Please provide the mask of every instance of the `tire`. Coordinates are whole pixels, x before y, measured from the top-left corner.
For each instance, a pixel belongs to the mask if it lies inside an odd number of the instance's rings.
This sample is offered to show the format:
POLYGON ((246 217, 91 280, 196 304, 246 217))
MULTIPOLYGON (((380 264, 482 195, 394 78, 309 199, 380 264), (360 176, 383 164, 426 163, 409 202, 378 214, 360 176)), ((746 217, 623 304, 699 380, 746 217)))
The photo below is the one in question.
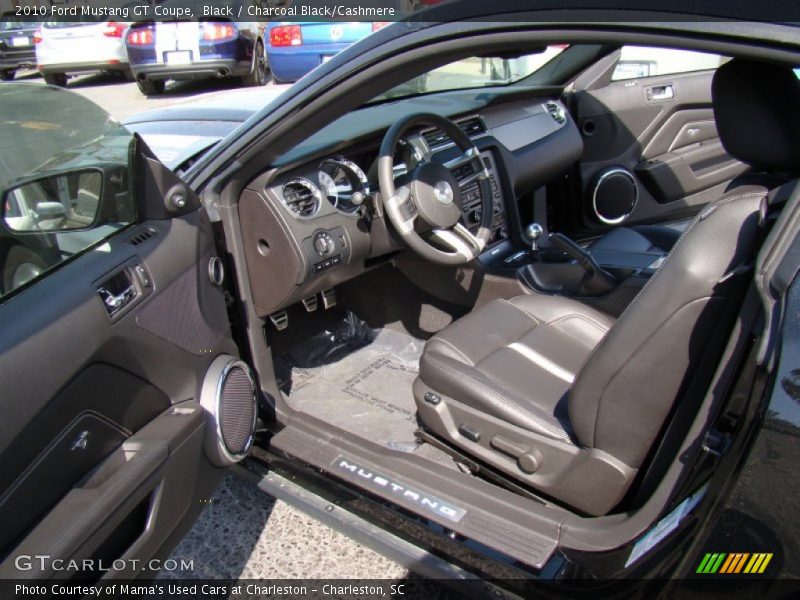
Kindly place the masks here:
POLYGON ((266 56, 262 42, 259 40, 256 45, 255 52, 254 66, 251 73, 242 76, 242 84, 247 87, 257 87, 265 85, 267 82, 269 69, 266 56))
POLYGON ((49 85, 60 87, 65 87, 67 84, 67 78, 66 74, 62 73, 45 73, 43 76, 46 83, 49 85))
POLYGON ((7 293, 29 281, 37 277, 48 268, 46 263, 43 259, 26 247, 21 245, 13 245, 7 251, 3 262, 2 283, 2 292, 7 293))
POLYGON ((0 71, 0 80, 5 81, 9 81, 14 79, 16 73, 15 69, 4 69, 0 71))
POLYGON ((136 83, 141 93, 146 96, 153 96, 162 94, 165 89, 165 80, 138 79, 136 83))

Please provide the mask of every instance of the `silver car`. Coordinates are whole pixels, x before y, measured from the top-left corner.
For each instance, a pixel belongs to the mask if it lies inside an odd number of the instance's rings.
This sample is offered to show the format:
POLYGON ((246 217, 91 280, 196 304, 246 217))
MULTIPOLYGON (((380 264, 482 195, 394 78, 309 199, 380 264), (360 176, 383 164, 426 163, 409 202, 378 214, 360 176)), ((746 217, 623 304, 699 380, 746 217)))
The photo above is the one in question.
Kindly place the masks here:
POLYGON ((96 23, 62 22, 51 21, 44 23, 35 38, 37 65, 46 82, 51 85, 64 86, 67 82, 68 75, 87 72, 99 71, 119 73, 131 81, 132 77, 125 47, 125 36, 129 23, 111 21, 96 23))

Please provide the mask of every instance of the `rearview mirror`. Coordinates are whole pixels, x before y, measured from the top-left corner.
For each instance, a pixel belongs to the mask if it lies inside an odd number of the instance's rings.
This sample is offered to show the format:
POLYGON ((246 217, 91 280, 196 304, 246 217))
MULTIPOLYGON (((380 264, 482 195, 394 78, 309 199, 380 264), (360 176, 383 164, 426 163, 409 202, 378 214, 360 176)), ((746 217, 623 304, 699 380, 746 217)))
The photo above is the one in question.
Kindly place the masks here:
POLYGON ((2 205, 2 216, 5 226, 11 231, 17 233, 33 233, 66 231, 85 229, 92 226, 98 215, 100 200, 103 196, 103 171, 99 169, 81 169, 27 179, 23 182, 11 185, 3 194, 2 205))

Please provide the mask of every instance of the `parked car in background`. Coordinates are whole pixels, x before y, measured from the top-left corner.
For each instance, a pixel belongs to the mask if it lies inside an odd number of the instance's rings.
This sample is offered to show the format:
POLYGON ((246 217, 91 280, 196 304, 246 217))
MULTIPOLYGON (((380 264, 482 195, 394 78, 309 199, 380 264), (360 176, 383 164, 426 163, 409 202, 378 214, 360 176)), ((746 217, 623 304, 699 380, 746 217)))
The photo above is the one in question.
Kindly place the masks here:
POLYGON ((36 24, 18 21, 12 14, 4 14, 0 23, 0 79, 5 81, 13 79, 17 70, 21 68, 33 68, 36 63, 36 57, 34 43, 34 38, 37 28, 36 24))
MULTIPOLYGON (((126 38, 127 53, 135 79, 141 92, 149 96, 163 93, 166 81, 170 79, 201 79, 217 77, 238 77, 245 86, 260 86, 266 83, 268 74, 264 36, 265 24, 257 22, 237 22, 222 20, 195 22, 190 21, 148 22, 136 23, 131 28, 126 38)), ((217 3, 233 7, 233 14, 238 14, 237 7, 241 0, 222 1, 217 3)))
POLYGON ((278 82, 294 82, 350 45, 382 27, 386 23, 352 22, 343 23, 335 22, 273 22, 268 25, 269 44, 267 48, 267 57, 274 80, 278 82))
POLYGON ((46 82, 51 85, 65 86, 69 75, 94 71, 118 73, 127 79, 132 78, 124 43, 124 37, 129 25, 128 23, 111 21, 101 22, 70 22, 48 21, 43 24, 34 39, 36 51, 37 68, 42 74, 46 82))

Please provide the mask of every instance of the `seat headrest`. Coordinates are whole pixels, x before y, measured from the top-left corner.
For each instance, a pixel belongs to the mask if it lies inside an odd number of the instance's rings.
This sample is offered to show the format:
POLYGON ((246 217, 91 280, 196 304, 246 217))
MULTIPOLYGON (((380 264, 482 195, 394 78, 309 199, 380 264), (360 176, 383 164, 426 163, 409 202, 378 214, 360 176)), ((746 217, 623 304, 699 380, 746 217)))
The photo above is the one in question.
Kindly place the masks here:
POLYGON ((729 154, 741 161, 760 169, 791 174, 800 174, 800 82, 791 67, 742 59, 733 59, 720 67, 715 74, 712 85, 712 96, 718 133, 724 147, 729 154))

